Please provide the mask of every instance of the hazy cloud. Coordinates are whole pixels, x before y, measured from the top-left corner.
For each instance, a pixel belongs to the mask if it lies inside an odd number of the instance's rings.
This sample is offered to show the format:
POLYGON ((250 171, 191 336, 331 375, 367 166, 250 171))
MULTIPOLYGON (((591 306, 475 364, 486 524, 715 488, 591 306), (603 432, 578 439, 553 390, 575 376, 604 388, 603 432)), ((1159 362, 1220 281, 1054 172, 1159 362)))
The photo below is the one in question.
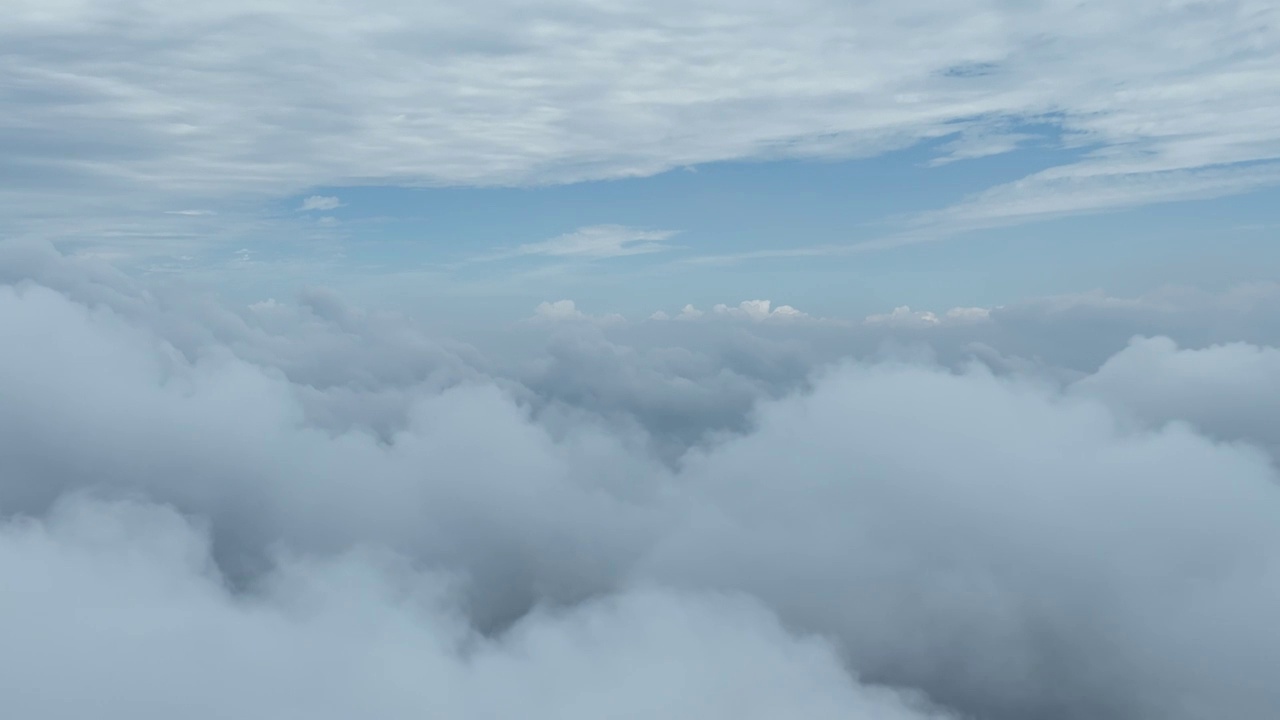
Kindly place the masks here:
POLYGON ((323 211, 336 209, 342 205, 339 198, 331 196, 322 196, 314 195, 305 198, 298 209, 301 211, 312 211, 319 210, 323 211))

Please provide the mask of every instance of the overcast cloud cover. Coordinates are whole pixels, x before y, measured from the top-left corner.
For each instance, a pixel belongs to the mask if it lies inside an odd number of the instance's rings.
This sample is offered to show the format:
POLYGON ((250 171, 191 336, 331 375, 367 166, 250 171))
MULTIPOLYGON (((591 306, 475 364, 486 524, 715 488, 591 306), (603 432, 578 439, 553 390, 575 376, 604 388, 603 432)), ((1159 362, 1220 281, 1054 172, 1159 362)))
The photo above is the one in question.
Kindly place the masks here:
POLYGON ((1280 6, 1266 1, 964 2, 480 0, 471 3, 230 1, 204 6, 136 0, 9 0, 0 38, 0 715, 27 720, 207 718, 594 718, 924 720, 1275 720, 1280 706, 1280 288, 1273 199, 1280 181, 1280 6))

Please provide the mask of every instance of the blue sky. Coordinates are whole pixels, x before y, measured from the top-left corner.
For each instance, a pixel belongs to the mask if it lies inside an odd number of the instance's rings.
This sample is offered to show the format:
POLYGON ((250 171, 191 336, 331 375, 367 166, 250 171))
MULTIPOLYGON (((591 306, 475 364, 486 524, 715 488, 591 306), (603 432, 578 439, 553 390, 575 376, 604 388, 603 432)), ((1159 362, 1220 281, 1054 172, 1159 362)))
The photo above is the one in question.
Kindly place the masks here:
MULTIPOLYGON (((740 253, 866 242, 895 231, 910 216, 963 199, 980 179, 987 184, 1017 177, 1045 165, 1044 153, 1018 154, 932 168, 923 166, 932 155, 925 146, 870 159, 847 161, 726 162, 669 171, 654 176, 532 188, 407 189, 391 187, 315 188, 315 195, 339 198, 343 205, 332 210, 301 213, 308 220, 337 219, 318 232, 339 246, 350 263, 392 270, 442 271, 461 284, 501 278, 513 295, 530 297, 572 291, 575 300, 601 310, 635 313, 740 300, 760 295, 836 309, 847 305, 858 311, 900 292, 903 299, 956 300, 937 297, 936 283, 911 277, 930 274, 922 259, 949 273, 968 274, 976 271, 969 252, 940 243, 924 252, 911 248, 817 257, 734 259, 740 253), (475 261, 486 255, 600 226, 616 226, 672 235, 661 242, 665 249, 615 257, 591 258, 539 255, 475 261)), ((275 209, 281 219, 296 216, 304 196, 280 202, 275 209)), ((1009 290, 1009 288, 953 287, 949 294, 984 296, 1009 290)))
MULTIPOLYGON (((1089 212, 978 229, 941 230, 938 237, 900 246, 859 250, 855 247, 895 235, 928 211, 955 205, 978 192, 1070 161, 1080 154, 1052 146, 1056 138, 1042 137, 1038 146, 987 157, 931 166, 941 142, 927 142, 867 159, 724 162, 671 170, 653 176, 527 188, 320 187, 273 203, 265 212, 293 226, 296 234, 343 256, 323 279, 377 302, 380 292, 426 301, 462 294, 500 314, 523 311, 541 300, 572 296, 583 309, 643 317, 654 311, 765 297, 826 316, 864 315, 905 304, 917 307, 991 306, 1033 297, 1101 289, 1117 295, 1140 294, 1171 283, 1217 289, 1244 282, 1269 280, 1280 272, 1280 244, 1276 240, 1280 190, 1266 188, 1221 198, 1152 203, 1114 211, 1089 212), (586 227, 621 237, 668 235, 647 251, 607 257, 531 254, 502 257, 503 252, 573 234, 586 227), (336 207, 302 211, 307 198, 323 198, 336 207), (434 291, 416 284, 423 275, 446 282, 434 291), (786 257, 788 250, 818 253, 786 257), (379 290, 365 291, 370 276, 379 290)), ((309 255, 305 239, 274 254, 280 260, 309 255)), ((269 246, 255 246, 255 256, 273 253, 269 246)))
POLYGON ((905 304, 935 310, 1094 290, 1131 295, 1169 284, 1217 288, 1277 275, 1280 73, 1276 9, 1242 0, 1204 4, 1130 3, 846 3, 804 0, 785 12, 767 3, 651 3, 622 12, 606 1, 564 0, 517 8, 492 0, 460 12, 440 3, 378 10, 345 1, 317 7, 283 1, 267 10, 235 1, 211 10, 151 9, 141 0, 125 0, 96 8, 20 2, 3 31, 5 81, 0 231, 110 260, 132 273, 176 276, 248 302, 323 284, 367 302, 431 314, 443 305, 492 318, 520 318, 539 302, 572 299, 582 311, 644 317, 655 311, 765 298, 823 316, 858 317, 905 304))

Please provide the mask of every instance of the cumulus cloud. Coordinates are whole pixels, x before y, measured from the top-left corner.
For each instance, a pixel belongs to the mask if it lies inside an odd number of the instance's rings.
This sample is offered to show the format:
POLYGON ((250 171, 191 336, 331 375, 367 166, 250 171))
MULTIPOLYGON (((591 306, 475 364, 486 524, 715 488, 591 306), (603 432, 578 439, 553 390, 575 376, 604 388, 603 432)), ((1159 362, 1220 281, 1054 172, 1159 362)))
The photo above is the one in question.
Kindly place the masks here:
POLYGON ((686 304, 674 318, 678 320, 696 320, 704 315, 703 311, 699 310, 691 304, 686 304))
POLYGON ((932 327, 947 323, 971 323, 988 321, 990 317, 990 310, 986 308, 972 307, 959 307, 950 309, 941 316, 929 311, 914 311, 908 306, 899 306, 889 313, 868 315, 864 320, 864 324, 899 327, 932 327))
POLYGON ((736 306, 717 304, 713 306, 710 315, 690 304, 686 304, 679 313, 673 316, 660 310, 652 314, 649 319, 657 321, 674 320, 692 321, 707 318, 740 319, 762 321, 811 320, 811 316, 789 305, 780 305, 773 308, 771 300, 748 300, 740 303, 736 306))
MULTIPOLYGON (((1280 586, 1280 478, 1266 447, 1277 421, 1275 348, 1256 345, 1182 348, 1160 338, 1115 345, 1112 359, 1070 386, 1019 368, 877 356, 873 350, 827 364, 813 346, 865 329, 765 323, 639 323, 607 330, 586 322, 556 326, 549 355, 508 360, 421 335, 408 320, 354 309, 328 290, 240 309, 134 282, 93 263, 30 248, 11 251, 0 271, 0 570, 18 591, 0 594, 0 683, 10 708, 26 717, 168 717, 182 707, 209 716, 274 714, 487 717, 517 712, 533 717, 803 717, 1100 720, 1270 719, 1280 700, 1272 675, 1280 660, 1280 627, 1272 621, 1280 586), (722 430, 666 458, 649 440, 671 410, 722 430), (378 431, 360 413, 399 415, 378 431), (633 333, 631 346, 608 341, 607 332, 633 333), (370 411, 370 397, 399 404, 370 411)), ((927 333, 996 333, 1005 309, 983 324, 932 328, 927 333)))
POLYGON ((625 318, 618 314, 590 315, 579 310, 574 301, 565 299, 556 301, 545 301, 536 306, 532 320, 546 322, 573 321, 585 321, 601 323, 613 323, 624 322, 625 318))
POLYGON ((1220 344, 1200 349, 1179 348, 1170 338, 1152 338, 1136 338, 1123 350, 1107 360, 1097 372, 1075 383, 1072 390, 1102 400, 1149 426, 1181 421, 1192 423, 1200 430, 1220 439, 1256 443, 1268 449, 1280 463, 1280 425, 1275 422, 1276 408, 1280 406, 1280 349, 1243 343, 1220 344))
POLYGON ((535 317, 543 319, 582 319, 586 317, 584 313, 578 310, 573 300, 561 300, 557 301, 544 301, 535 308, 535 317))
POLYGON ((741 302, 737 307, 732 307, 722 304, 718 304, 713 307, 714 314, 738 318, 747 318, 755 321, 774 320, 794 320, 808 317, 807 315, 788 305, 782 305, 775 307, 771 307, 771 300, 750 300, 741 302))

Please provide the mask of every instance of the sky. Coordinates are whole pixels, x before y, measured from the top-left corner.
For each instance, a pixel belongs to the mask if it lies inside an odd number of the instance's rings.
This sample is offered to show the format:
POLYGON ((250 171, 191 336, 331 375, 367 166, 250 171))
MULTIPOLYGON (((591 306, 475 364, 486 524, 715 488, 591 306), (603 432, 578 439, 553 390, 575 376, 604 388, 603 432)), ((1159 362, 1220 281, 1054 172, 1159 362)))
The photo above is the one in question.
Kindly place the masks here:
POLYGON ((1227 1, 871 3, 571 2, 391 3, 227 3, 196 9, 132 0, 97 3, 18 1, 5 24, 0 225, 11 235, 45 239, 75 252, 107 256, 136 272, 197 274, 258 300, 310 283, 345 288, 367 302, 408 305, 425 314, 432 303, 468 304, 488 321, 514 318, 539 302, 572 299, 596 312, 632 315, 762 297, 825 314, 868 314, 907 304, 939 310, 1096 289, 1133 295, 1167 284, 1221 286, 1269 278, 1280 268, 1274 237, 1280 148, 1276 7, 1270 2, 1227 1))
POLYGON ((23 718, 594 718, 929 720, 1273 720, 1280 700, 1280 287, 1280 5, 1254 0, 961 0, 953 2, 501 0, 164 3, 153 0, 8 0, 0 27, 0 689, 6 713, 23 718))

